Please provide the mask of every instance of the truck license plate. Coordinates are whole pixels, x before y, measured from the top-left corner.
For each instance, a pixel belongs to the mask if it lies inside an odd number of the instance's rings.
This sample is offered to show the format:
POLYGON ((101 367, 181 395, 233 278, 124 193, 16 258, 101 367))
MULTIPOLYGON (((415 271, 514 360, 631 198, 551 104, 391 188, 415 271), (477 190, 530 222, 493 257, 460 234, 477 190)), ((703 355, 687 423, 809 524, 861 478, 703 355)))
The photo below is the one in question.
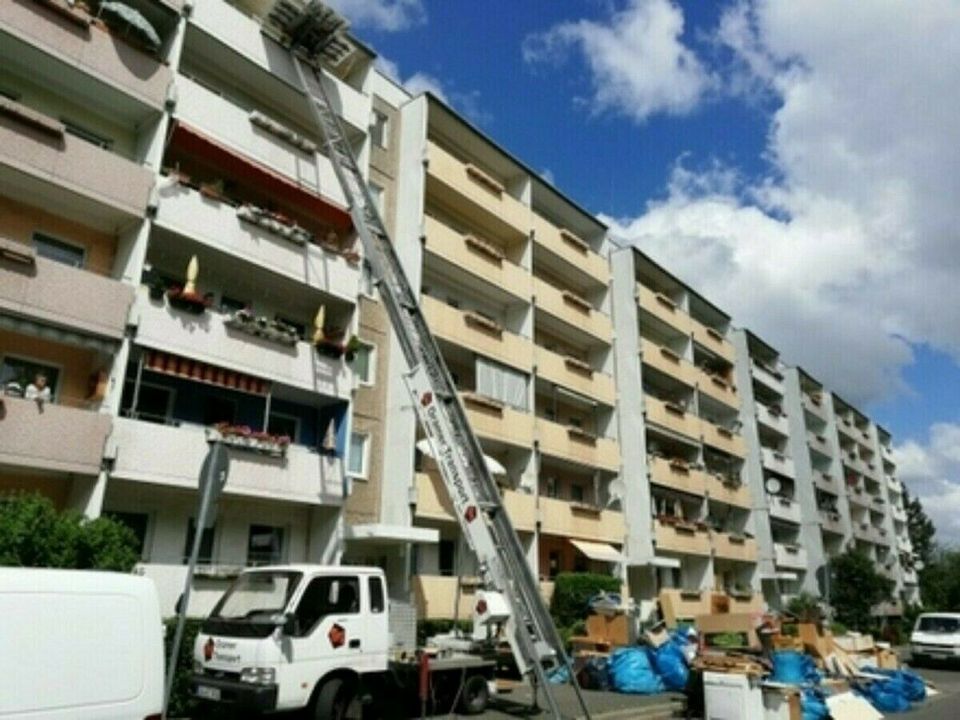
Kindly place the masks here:
POLYGON ((219 688, 200 685, 198 685, 196 691, 197 697, 208 700, 219 701, 221 697, 221 692, 219 688))

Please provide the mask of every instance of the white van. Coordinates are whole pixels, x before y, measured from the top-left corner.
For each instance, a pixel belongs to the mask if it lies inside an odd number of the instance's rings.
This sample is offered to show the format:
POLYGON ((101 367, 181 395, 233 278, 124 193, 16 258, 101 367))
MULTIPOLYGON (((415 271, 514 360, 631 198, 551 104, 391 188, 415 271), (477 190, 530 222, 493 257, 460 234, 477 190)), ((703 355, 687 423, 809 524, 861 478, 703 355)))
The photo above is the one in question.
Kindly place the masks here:
POLYGON ((162 709, 164 673, 163 631, 157 593, 152 581, 144 577, 110 572, 21 568, 0 568, 0 718, 27 718, 35 720, 159 720, 162 709))
POLYGON ((915 626, 910 639, 910 650, 913 664, 917 665, 930 660, 960 660, 960 613, 925 613, 918 616, 915 626))

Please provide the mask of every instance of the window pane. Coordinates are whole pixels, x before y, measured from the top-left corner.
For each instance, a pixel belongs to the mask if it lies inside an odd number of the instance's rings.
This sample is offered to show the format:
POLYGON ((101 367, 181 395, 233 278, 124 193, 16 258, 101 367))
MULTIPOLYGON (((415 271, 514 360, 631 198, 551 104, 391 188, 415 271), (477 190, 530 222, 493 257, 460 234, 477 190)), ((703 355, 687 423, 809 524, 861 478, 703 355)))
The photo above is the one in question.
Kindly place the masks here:
POLYGON ((38 255, 42 257, 74 267, 84 267, 85 248, 67 243, 41 233, 34 233, 33 240, 38 255))
MULTIPOLYGON (((203 529, 201 537, 200 547, 198 557, 198 564, 212 564, 214 533, 215 527, 203 529)), ((188 563, 193 546, 196 529, 194 518, 189 518, 188 525, 187 535, 183 557, 184 564, 188 563)))
POLYGON ((225 422, 231 424, 235 424, 236 410, 236 403, 232 400, 225 398, 214 396, 207 396, 204 401, 203 406, 203 422, 207 425, 214 425, 221 422, 225 422))
POLYGON ((284 528, 261 525, 251 525, 249 530, 247 562, 251 565, 274 564, 282 562, 283 537, 284 533, 284 528))
POLYGON ((365 453, 368 436, 358 433, 351 433, 348 467, 348 473, 359 476, 365 476, 366 470, 365 453))
MULTIPOLYGON (((141 384, 137 402, 136 417, 142 420, 164 424, 169 420, 168 413, 172 405, 171 401, 173 394, 172 389, 150 384, 141 384)), ((123 412, 128 415, 132 414, 134 380, 128 380, 125 387, 123 406, 123 412)))
POLYGON ((384 114, 375 110, 372 115, 370 131, 370 136, 373 143, 379 147, 387 148, 388 139, 389 118, 384 114))
POLYGON ((383 612, 385 604, 384 599, 383 585, 380 577, 369 577, 370 609, 371 613, 378 614, 383 612))
POLYGON ((353 364, 353 368, 360 382, 367 383, 372 383, 371 373, 371 362, 374 349, 369 345, 361 344, 356 352, 353 364))
POLYGON ((453 541, 449 540, 441 540, 439 544, 439 571, 441 576, 452 576, 454 573, 455 557, 455 545, 453 541))
POLYGON ((298 627, 298 635, 303 636, 309 634, 322 618, 331 614, 354 614, 359 612, 359 582, 356 576, 326 576, 313 579, 301 597, 295 613, 298 627))
POLYGON ((299 442, 298 431, 299 424, 297 418, 286 415, 270 414, 267 431, 272 435, 289 437, 293 443, 299 442))

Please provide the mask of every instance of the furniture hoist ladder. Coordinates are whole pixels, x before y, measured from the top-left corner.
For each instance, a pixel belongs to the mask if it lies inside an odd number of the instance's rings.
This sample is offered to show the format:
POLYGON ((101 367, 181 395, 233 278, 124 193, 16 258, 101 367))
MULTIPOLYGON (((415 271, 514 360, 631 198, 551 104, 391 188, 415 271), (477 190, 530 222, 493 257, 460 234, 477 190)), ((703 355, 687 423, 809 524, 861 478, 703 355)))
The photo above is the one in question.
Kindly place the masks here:
POLYGON ((417 417, 428 439, 459 523, 477 562, 486 588, 500 593, 509 605, 510 615, 504 629, 519 669, 534 684, 534 699, 538 687, 543 690, 553 718, 562 717, 546 673, 552 668, 565 667, 575 689, 581 717, 590 717, 555 625, 546 608, 520 542, 501 500, 500 493, 488 470, 481 447, 468 422, 452 378, 399 259, 313 62, 321 58, 336 63, 344 54, 346 20, 318 0, 276 0, 266 15, 265 27, 278 33, 291 52, 292 62, 343 191, 373 277, 408 366, 405 382, 412 396, 417 417), (312 74, 314 89, 309 88, 303 67, 312 74))

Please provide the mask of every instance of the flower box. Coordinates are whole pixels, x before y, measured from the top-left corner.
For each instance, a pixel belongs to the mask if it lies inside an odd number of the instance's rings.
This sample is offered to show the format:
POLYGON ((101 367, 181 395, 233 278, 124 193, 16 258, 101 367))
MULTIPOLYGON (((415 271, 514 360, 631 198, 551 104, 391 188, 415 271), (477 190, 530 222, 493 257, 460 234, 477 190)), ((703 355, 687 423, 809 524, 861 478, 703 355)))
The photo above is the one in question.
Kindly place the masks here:
POLYGON ((270 233, 301 246, 305 244, 314 242, 314 234, 301 227, 294 221, 281 214, 270 211, 251 204, 244 204, 237 207, 236 214, 240 220, 259 227, 270 233))
POLYGON ((314 154, 317 150, 317 144, 279 122, 259 111, 250 111, 249 118, 251 124, 261 128, 267 132, 303 152, 307 154, 314 154))
POLYGON ((209 293, 202 295, 196 292, 184 292, 183 288, 176 286, 166 289, 166 294, 169 304, 175 309, 198 315, 203 314, 212 304, 213 300, 213 296, 209 293))
POLYGON ((297 330, 291 326, 278 320, 271 320, 262 316, 256 317, 246 309, 238 311, 224 319, 224 324, 230 328, 288 346, 293 346, 298 342, 299 337, 297 330))
POLYGON ((208 433, 208 440, 219 440, 229 447, 245 451, 253 452, 271 457, 280 458, 284 457, 291 441, 290 437, 285 435, 280 436, 261 431, 254 431, 249 426, 231 425, 227 423, 217 423, 208 433))

